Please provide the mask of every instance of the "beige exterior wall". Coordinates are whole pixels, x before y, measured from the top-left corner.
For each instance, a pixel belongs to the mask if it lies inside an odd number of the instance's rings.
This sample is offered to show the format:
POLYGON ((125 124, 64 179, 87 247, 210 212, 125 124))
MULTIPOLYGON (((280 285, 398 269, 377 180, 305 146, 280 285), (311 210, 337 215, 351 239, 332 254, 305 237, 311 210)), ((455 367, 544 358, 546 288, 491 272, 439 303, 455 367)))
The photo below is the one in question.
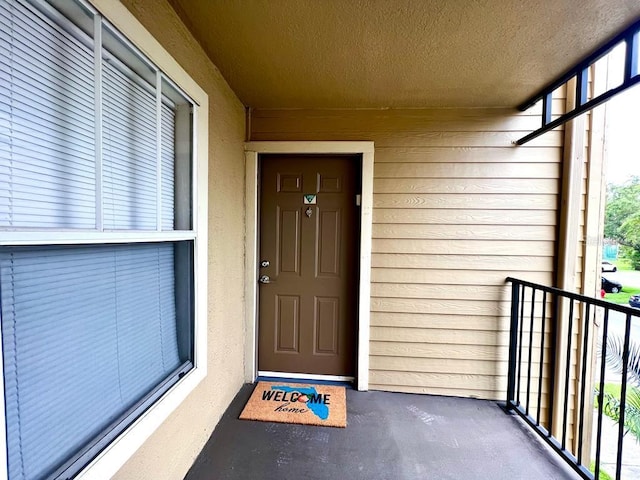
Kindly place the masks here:
POLYGON ((243 348, 244 288, 244 165, 245 115, 243 106, 217 70, 165 0, 126 0, 122 2, 205 91, 209 97, 209 158, 208 207, 209 211, 208 320, 208 375, 187 399, 132 457, 114 478, 131 480, 136 479, 170 479, 183 478, 208 438, 219 419, 243 382, 244 368, 243 348))
POLYGON ((370 389, 466 396, 495 399, 505 396, 510 299, 505 277, 512 276, 549 285, 553 285, 562 153, 562 131, 551 132, 523 147, 514 147, 511 142, 539 126, 539 110, 520 113, 507 109, 428 109, 410 110, 255 110, 251 118, 251 141, 286 140, 370 140, 375 142, 371 325, 370 389))

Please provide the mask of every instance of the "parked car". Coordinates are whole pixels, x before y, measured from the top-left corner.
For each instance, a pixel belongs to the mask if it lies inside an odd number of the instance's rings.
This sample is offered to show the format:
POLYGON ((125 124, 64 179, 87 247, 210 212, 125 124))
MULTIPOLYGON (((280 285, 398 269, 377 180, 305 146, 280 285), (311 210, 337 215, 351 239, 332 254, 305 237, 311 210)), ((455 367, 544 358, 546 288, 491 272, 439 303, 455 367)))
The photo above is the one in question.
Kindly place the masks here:
POLYGON ((640 295, 632 295, 629 300, 629 305, 633 307, 640 308, 640 295))
POLYGON ((617 271, 617 267, 611 263, 607 261, 602 261, 602 272, 615 272, 617 271))
POLYGON ((604 277, 602 277, 602 289, 603 289, 608 293, 616 293, 620 292, 622 288, 622 284, 618 282, 610 280, 604 277))

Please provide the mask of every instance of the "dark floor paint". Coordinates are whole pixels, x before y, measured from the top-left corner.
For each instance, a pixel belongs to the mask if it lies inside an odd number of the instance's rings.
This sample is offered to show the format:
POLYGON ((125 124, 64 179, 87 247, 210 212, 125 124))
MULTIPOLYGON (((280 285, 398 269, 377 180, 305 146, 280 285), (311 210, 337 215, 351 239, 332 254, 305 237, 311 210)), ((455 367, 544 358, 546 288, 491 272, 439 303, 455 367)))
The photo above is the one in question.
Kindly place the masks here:
POLYGON ((470 399, 381 392, 362 392, 347 390, 347 429, 238 420, 238 416, 253 390, 253 385, 244 385, 231 404, 185 479, 190 480, 225 480, 248 479, 307 480, 312 479, 355 480, 454 479, 458 480, 575 479, 580 478, 552 454, 544 444, 514 416, 505 414, 494 402, 470 399))

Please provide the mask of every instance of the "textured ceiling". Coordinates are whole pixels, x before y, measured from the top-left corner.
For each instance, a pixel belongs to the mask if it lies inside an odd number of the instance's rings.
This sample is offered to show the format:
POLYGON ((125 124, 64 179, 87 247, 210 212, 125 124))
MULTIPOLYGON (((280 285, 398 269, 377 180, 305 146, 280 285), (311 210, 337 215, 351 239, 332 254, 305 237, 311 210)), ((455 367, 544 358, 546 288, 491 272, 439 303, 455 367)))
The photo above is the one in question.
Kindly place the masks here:
POLYGON ((640 0, 169 0, 245 105, 266 108, 449 107, 516 106, 601 44, 640 17, 640 0))

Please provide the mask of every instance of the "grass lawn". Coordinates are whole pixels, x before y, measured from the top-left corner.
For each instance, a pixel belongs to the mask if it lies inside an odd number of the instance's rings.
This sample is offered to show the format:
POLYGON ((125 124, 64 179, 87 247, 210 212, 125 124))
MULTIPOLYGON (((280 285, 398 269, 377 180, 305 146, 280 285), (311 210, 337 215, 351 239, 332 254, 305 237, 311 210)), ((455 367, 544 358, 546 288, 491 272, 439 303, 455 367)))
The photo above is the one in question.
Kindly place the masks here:
POLYGON ((624 258, 620 258, 616 260, 611 262, 612 263, 616 266, 618 270, 634 270, 629 259, 624 258))
MULTIPOLYGON (((605 383, 604 388, 605 393, 613 396, 618 399, 620 398, 621 388, 621 384, 613 383, 605 383)), ((640 389, 628 383, 628 387, 627 392, 633 391, 638 395, 640 395, 640 389)), ((595 393, 596 401, 594 405, 594 408, 597 408, 597 397, 598 395, 597 392, 595 393)))
MULTIPOLYGON (((605 383, 604 388, 605 393, 606 393, 613 396, 618 399, 620 398, 621 389, 621 385, 616 383, 605 383)), ((637 390, 636 387, 632 386, 633 385, 629 385, 627 386, 631 389, 637 390)), ((597 408, 597 393, 594 395, 596 396, 596 400, 594 408, 597 408)))
POLYGON ((606 293, 605 300, 609 301, 616 304, 621 304, 628 305, 628 303, 630 296, 636 294, 640 294, 640 287, 627 287, 623 286, 622 291, 618 293, 606 293))
MULTIPOLYGON (((600 470, 599 475, 599 479, 597 480, 613 480, 613 477, 612 477, 606 472, 601 469, 600 470)), ((596 462, 592 461, 589 468, 592 473, 596 472, 595 471, 595 463, 596 462)))

